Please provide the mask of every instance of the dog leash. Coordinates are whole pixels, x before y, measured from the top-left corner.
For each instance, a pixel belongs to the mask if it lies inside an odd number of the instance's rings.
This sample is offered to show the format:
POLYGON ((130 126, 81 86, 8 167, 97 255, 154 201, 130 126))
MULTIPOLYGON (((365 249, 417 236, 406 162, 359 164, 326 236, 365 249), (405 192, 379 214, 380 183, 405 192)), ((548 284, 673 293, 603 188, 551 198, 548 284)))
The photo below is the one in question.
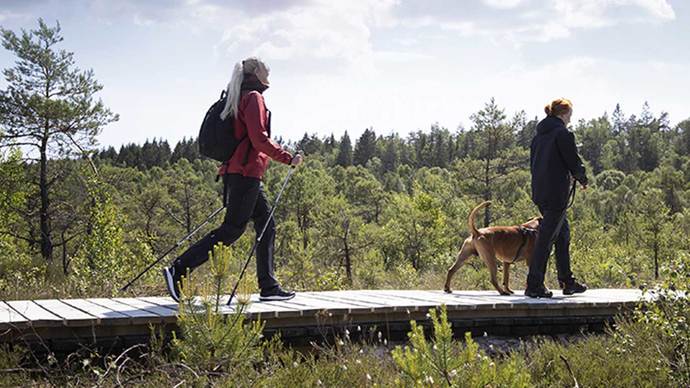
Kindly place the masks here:
POLYGON ((567 203, 565 208, 562 211, 559 222, 554 230, 550 239, 549 247, 553 243, 557 236, 557 232, 559 232, 566 217, 567 211, 574 203, 575 197, 577 180, 573 180, 572 186, 569 195, 570 199, 569 204, 567 203))

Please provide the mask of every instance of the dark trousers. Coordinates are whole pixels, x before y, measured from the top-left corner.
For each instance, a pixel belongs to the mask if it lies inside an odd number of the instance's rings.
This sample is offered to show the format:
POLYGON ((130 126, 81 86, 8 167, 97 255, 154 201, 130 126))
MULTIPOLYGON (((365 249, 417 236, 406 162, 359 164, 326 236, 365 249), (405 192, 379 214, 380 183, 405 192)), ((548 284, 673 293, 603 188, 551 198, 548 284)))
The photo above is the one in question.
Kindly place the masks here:
POLYGON ((569 252, 570 234, 569 224, 565 212, 560 210, 552 210, 539 206, 543 218, 539 225, 539 231, 532 254, 529 267, 529 273, 527 279, 527 288, 531 289, 535 289, 544 285, 545 274, 549 257, 555 240, 555 249, 557 272, 559 281, 566 282, 572 280, 573 276, 570 266, 570 256, 569 252))
MULTIPOLYGON (((243 234, 250 219, 253 220, 255 230, 258 237, 269 217, 270 206, 258 178, 244 177, 238 174, 231 174, 223 177, 226 191, 226 201, 227 207, 224 220, 220 227, 212 231, 188 249, 173 262, 175 273, 186 274, 187 270, 191 271, 205 262, 209 259, 209 253, 219 241, 228 246, 235 242, 243 234)), ((275 224, 272 217, 261 240, 256 249, 257 260, 256 264, 259 287, 263 290, 279 285, 274 275, 274 256, 275 224)))

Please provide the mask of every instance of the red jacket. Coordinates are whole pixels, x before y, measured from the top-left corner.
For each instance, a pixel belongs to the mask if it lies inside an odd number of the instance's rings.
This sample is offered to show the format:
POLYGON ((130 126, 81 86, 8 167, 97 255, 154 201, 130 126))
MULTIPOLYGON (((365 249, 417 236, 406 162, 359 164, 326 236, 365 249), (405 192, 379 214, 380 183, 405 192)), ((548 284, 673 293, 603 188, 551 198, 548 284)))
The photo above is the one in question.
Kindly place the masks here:
POLYGON ((262 178, 269 164, 269 159, 273 159, 288 165, 292 159, 292 155, 275 142, 269 138, 269 113, 266 108, 263 96, 257 91, 251 91, 243 93, 238 104, 238 113, 234 120, 235 137, 239 139, 244 138, 238 146, 229 161, 222 165, 219 171, 220 175, 236 173, 247 177, 262 178))

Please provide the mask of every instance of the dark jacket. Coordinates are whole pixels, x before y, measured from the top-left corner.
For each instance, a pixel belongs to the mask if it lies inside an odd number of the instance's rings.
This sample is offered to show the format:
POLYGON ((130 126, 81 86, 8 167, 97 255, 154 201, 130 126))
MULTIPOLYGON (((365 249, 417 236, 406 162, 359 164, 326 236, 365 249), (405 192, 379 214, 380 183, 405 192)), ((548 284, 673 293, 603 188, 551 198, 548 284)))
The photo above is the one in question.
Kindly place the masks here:
POLYGON ((537 134, 533 139, 531 144, 530 163, 532 178, 532 199, 535 204, 550 210, 562 210, 567 206, 568 196, 570 189, 571 176, 585 186, 588 181, 582 161, 578 155, 573 133, 567 130, 564 123, 560 118, 553 116, 548 116, 537 125, 537 134))

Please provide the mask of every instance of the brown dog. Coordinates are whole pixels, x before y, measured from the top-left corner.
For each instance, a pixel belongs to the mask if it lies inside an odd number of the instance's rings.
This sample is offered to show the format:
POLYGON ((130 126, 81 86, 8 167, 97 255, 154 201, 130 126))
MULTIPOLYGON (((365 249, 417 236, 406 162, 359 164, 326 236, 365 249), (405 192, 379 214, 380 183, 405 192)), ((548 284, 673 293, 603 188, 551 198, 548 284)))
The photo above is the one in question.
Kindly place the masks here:
POLYGON ((509 287, 509 269, 511 264, 524 259, 528 264, 536 239, 536 230, 542 217, 534 217, 527 222, 518 226, 498 226, 484 228, 477 230, 474 224, 475 214, 481 209, 490 205, 491 201, 485 201, 474 208, 469 215, 468 224, 471 235, 464 242, 458 254, 456 262, 448 270, 444 291, 451 294, 451 280, 453 276, 460 267, 468 258, 477 255, 484 261, 489 269, 492 283, 501 295, 509 295, 514 293, 509 287), (503 262, 503 288, 497 283, 497 259, 503 262))

